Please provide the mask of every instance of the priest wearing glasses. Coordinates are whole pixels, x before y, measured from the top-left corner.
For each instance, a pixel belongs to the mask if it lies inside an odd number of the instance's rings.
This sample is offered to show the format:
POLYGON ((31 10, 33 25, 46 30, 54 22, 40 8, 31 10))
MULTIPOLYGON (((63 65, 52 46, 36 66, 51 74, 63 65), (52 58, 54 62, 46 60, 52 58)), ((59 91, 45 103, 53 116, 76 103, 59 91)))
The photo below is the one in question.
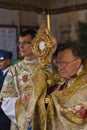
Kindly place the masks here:
POLYGON ((50 114, 51 119, 54 118, 54 120, 51 120, 51 121, 48 125, 47 129, 50 130, 52 127, 49 126, 53 126, 55 130, 86 130, 87 128, 87 70, 84 63, 83 56, 81 53, 80 49, 77 46, 73 45, 68 45, 59 52, 57 58, 57 63, 58 71, 60 75, 60 81, 58 84, 57 92, 56 90, 52 95, 54 104, 54 109, 51 111, 55 111, 51 114, 50 110, 48 115, 50 114))

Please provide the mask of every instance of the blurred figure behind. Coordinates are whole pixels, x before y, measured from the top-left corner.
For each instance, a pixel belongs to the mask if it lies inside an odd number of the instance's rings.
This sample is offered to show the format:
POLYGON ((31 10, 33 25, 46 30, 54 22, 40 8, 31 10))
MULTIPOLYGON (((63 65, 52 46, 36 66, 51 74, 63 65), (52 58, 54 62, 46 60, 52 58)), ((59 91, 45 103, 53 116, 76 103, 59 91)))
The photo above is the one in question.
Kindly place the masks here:
MULTIPOLYGON (((10 64, 11 66, 12 52, 4 50, 0 50, 0 91, 1 91, 5 77, 6 77, 10 64)), ((1 108, 1 104, 0 106, 0 130, 10 130, 11 123, 10 119, 6 116, 1 108)))

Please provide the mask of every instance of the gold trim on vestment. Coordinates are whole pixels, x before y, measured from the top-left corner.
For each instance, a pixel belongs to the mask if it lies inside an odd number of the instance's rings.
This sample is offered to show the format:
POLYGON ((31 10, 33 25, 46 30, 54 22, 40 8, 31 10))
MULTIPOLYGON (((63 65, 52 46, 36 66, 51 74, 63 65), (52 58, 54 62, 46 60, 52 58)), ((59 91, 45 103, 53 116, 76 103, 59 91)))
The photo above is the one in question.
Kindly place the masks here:
POLYGON ((77 76, 75 80, 74 86, 71 86, 71 87, 67 87, 63 90, 59 92, 58 93, 59 100, 60 102, 65 103, 84 83, 87 83, 87 79, 86 80, 83 79, 84 78, 84 72, 82 74, 80 74, 80 76, 78 75, 78 77, 77 76), (82 78, 83 77, 83 78, 82 78))
POLYGON ((83 118, 81 117, 79 116, 81 115, 78 115, 71 110, 70 110, 67 108, 62 108, 61 111, 62 115, 68 119, 70 121, 77 124, 78 125, 83 125, 85 122, 83 118))

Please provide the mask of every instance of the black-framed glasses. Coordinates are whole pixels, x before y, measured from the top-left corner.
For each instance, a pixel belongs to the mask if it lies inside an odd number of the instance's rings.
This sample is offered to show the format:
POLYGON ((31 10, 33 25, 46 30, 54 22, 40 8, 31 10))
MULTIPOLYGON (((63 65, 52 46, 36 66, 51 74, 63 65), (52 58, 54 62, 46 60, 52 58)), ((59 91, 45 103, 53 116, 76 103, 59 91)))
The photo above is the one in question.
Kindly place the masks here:
POLYGON ((23 45, 24 46, 32 43, 28 41, 22 41, 24 42, 20 42, 19 41, 18 46, 23 45))
POLYGON ((61 66, 64 67, 68 66, 69 64, 77 60, 79 58, 76 58, 71 61, 69 61, 57 62, 56 66, 59 67, 61 66))

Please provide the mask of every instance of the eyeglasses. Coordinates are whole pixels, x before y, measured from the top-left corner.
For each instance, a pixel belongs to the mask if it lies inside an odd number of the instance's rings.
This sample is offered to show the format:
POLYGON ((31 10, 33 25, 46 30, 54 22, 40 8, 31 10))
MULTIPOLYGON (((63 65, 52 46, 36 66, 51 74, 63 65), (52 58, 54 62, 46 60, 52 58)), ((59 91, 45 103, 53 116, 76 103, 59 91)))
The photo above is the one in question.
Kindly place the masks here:
POLYGON ((20 42, 19 41, 18 46, 23 45, 24 46, 32 43, 28 41, 22 41, 24 42, 20 42))
POLYGON ((63 66, 61 67, 66 67, 67 66, 71 63, 77 60, 79 58, 77 58, 73 59, 73 60, 68 62, 68 61, 59 62, 55 65, 58 67, 63 66))

